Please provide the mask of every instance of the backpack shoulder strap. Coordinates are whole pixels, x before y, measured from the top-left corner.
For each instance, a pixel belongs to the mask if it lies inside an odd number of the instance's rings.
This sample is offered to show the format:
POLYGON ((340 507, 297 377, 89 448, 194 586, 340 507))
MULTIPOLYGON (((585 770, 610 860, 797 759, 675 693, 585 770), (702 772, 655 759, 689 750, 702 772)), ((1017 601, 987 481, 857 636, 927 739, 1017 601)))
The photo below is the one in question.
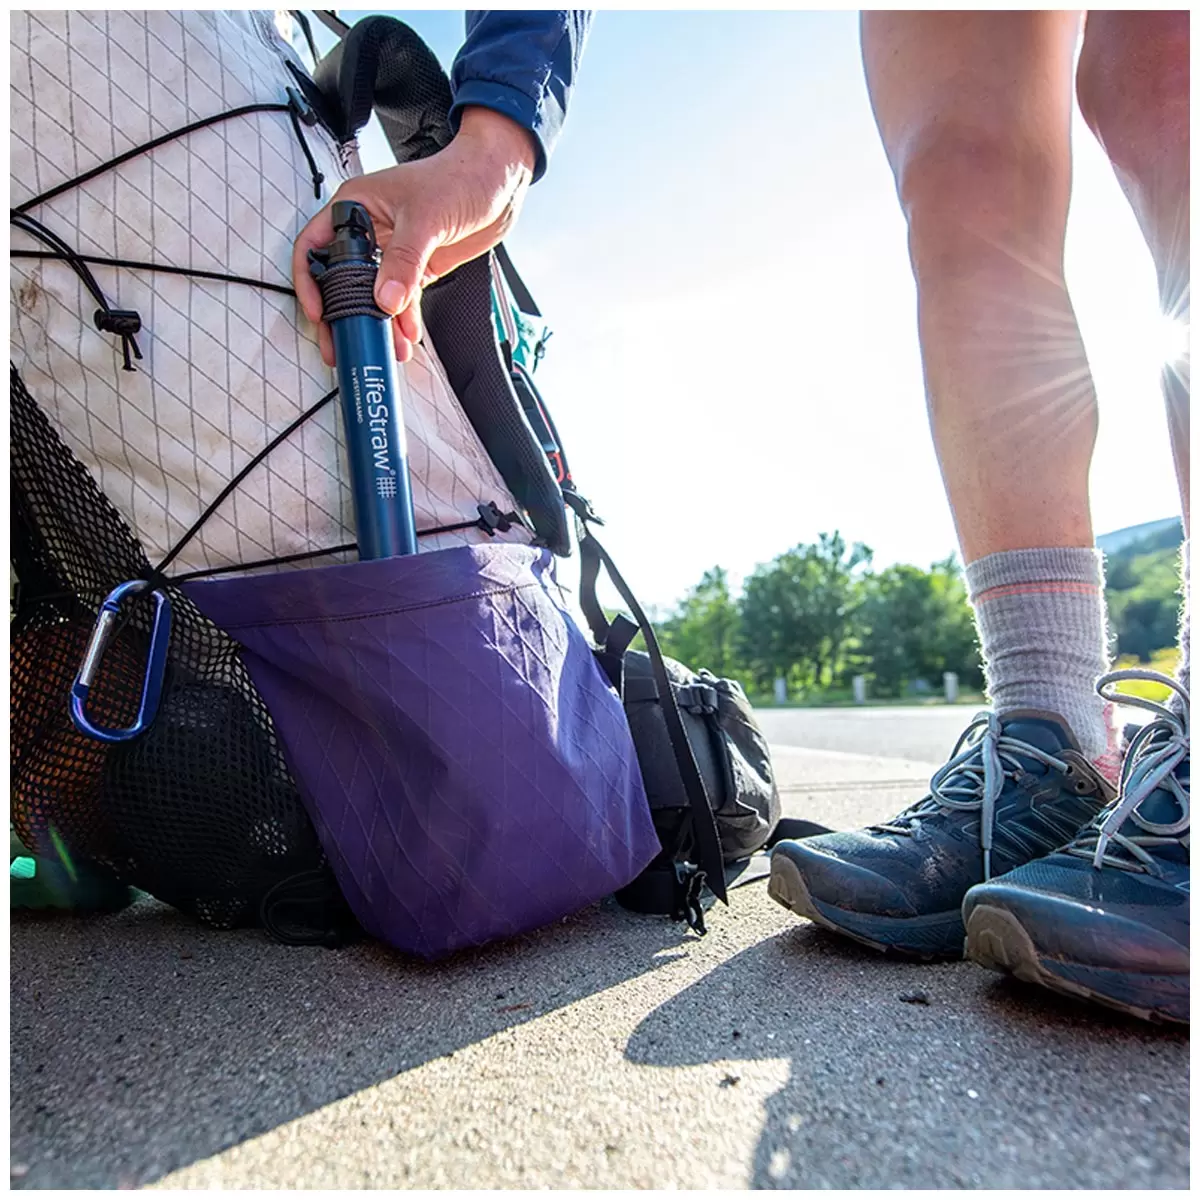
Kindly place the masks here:
POLYGON ((538 317, 542 315, 525 283, 517 271, 506 248, 501 243, 495 247, 495 256, 514 299, 523 313, 538 317))
POLYGON ((526 415, 497 342, 492 315, 490 261, 486 255, 461 266, 425 291, 422 312, 426 329, 436 347, 451 386, 484 447, 520 505, 525 509, 539 539, 558 556, 570 554, 570 534, 563 494, 549 460, 526 415))

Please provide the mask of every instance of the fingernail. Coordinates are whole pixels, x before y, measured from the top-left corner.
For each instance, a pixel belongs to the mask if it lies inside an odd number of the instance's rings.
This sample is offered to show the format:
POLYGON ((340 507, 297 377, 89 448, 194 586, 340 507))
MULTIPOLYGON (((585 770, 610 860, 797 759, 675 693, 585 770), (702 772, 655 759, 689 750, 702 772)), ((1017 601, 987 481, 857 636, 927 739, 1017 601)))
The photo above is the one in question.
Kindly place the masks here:
POLYGON ((377 297, 377 302, 380 308, 391 314, 395 314, 402 309, 405 296, 405 289, 401 283, 395 280, 389 280, 380 287, 377 297))

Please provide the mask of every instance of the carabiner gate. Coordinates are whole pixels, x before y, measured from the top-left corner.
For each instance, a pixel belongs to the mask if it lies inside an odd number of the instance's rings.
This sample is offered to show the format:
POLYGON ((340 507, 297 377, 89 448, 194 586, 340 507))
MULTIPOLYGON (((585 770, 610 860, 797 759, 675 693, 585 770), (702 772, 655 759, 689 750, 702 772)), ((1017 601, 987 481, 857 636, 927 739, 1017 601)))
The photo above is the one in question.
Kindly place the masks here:
POLYGON ((109 728, 92 724, 86 710, 87 700, 105 649, 114 629, 122 602, 128 597, 142 592, 151 586, 148 580, 137 579, 121 584, 111 592, 102 605, 81 666, 70 691, 70 715, 75 726, 84 734, 105 743, 118 743, 128 741, 144 733, 154 719, 160 700, 171 628, 171 608, 168 596, 160 588, 153 591, 156 606, 145 678, 138 712, 133 724, 125 728, 109 728))

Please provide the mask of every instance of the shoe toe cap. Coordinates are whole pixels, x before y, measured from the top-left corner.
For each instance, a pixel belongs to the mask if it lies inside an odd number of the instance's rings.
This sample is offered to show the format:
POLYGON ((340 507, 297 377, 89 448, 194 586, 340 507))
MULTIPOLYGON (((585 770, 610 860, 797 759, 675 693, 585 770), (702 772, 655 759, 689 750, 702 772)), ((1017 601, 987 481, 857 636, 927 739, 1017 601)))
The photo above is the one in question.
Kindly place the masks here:
POLYGON ((797 841, 782 841, 772 849, 772 855, 788 858, 801 873, 813 899, 850 911, 874 915, 909 917, 917 915, 917 910, 898 884, 851 857, 851 848, 844 843, 848 835, 834 834, 797 841))
POLYGON ((963 902, 963 918, 970 936, 972 914, 983 907, 1005 911, 1018 921, 1040 955, 1082 965, 1156 974, 1188 973, 1190 960, 1186 921, 1162 921, 1162 909, 1116 908, 1102 903, 1009 881, 1003 877, 970 889, 963 902))

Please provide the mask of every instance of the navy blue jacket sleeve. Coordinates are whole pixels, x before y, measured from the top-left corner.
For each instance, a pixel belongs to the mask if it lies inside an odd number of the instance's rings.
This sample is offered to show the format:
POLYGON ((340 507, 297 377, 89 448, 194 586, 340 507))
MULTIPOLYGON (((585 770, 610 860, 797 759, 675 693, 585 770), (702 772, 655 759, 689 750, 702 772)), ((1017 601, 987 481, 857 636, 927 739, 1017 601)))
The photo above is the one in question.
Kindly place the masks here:
POLYGON ((536 144, 535 181, 541 177, 560 134, 592 18, 592 11, 497 10, 467 12, 467 37, 453 64, 451 77, 454 99, 450 117, 452 127, 456 133, 464 107, 485 106, 513 119, 532 133, 536 144))

